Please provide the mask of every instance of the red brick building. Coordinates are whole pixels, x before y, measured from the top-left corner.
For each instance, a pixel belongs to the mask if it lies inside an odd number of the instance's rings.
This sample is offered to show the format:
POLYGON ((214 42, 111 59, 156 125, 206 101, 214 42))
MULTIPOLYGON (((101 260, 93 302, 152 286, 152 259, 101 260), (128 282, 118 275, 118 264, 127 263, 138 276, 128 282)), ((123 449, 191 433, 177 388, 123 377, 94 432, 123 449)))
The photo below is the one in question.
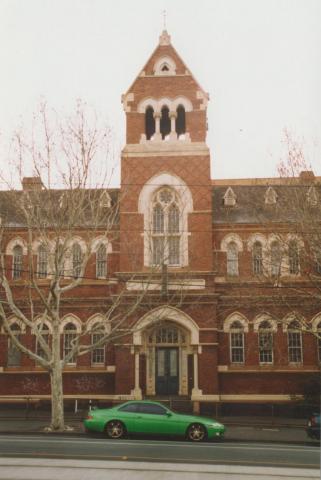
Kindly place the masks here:
MULTIPOLYGON (((126 142, 121 159, 121 187, 109 192, 111 203, 120 200, 119 221, 115 227, 120 234, 102 248, 97 239, 94 262, 88 265, 89 277, 64 304, 65 314, 62 327, 74 325, 65 335, 81 332, 85 325, 103 320, 106 304, 106 292, 112 293, 111 284, 126 289, 129 299, 137 297, 145 287, 148 291, 141 306, 132 313, 133 332, 119 341, 76 359, 67 366, 64 376, 65 397, 110 400, 171 396, 202 403, 285 403, 304 393, 307 380, 318 377, 321 348, 320 342, 313 334, 303 332, 296 322, 299 313, 314 332, 321 329, 321 303, 297 294, 296 285, 308 284, 301 263, 302 239, 290 229, 287 205, 290 193, 289 184, 283 179, 211 180, 210 152, 206 144, 208 94, 203 90, 171 44, 169 35, 164 31, 155 50, 122 99, 126 120, 126 142), (276 276, 286 287, 281 296, 276 284, 276 276)), ((0 396, 45 398, 50 394, 48 376, 26 355, 12 352, 6 333, 2 331, 0 338, 0 396)), ((8 264, 14 266, 17 259, 24 256, 24 226, 11 225, 6 251, 8 264)), ((317 184, 320 179, 310 177, 308 182, 293 180, 311 193, 311 181, 317 184)), ((32 332, 24 331, 24 341, 30 345, 34 342, 32 332)), ((12 278, 18 283, 24 279, 12 278)))

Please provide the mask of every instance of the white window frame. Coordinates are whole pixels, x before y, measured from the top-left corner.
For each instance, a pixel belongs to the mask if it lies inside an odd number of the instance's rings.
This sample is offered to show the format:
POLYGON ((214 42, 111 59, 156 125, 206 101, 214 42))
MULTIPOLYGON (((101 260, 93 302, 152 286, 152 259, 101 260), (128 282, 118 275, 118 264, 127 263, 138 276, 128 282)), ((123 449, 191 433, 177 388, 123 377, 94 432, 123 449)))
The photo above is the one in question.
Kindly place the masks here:
POLYGON ((274 362, 274 350, 273 345, 274 347, 273 329, 270 323, 270 322, 267 321, 268 322, 270 326, 265 328, 265 327, 260 326, 266 322, 266 321, 262 321, 260 325, 258 327, 258 339, 259 359, 259 363, 262 364, 273 364, 274 362), (261 339, 263 335, 269 335, 270 339, 271 339, 270 346, 271 347, 267 348, 262 347, 261 343, 261 339), (264 352, 268 352, 268 356, 270 353, 270 356, 271 360, 262 360, 261 357, 261 353, 264 352))
POLYGON ((302 337, 302 333, 299 329, 291 327, 292 321, 288 326, 287 332, 288 350, 288 360, 290 364, 302 364, 303 362, 303 352, 302 337), (291 357, 292 356, 294 351, 299 352, 299 355, 300 359, 298 360, 292 360, 291 357), (291 344, 295 338, 300 340, 299 341, 297 345, 291 345, 291 344))
POLYGON ((239 255, 237 243, 232 241, 227 245, 226 254, 226 261, 227 275, 233 277, 239 276, 239 268, 238 253, 239 255), (234 252, 231 252, 231 246, 234 250, 234 252))
POLYGON ((14 280, 18 280, 22 278, 23 268, 23 247, 19 244, 18 244, 13 247, 12 256, 13 254, 12 263, 12 279, 14 280), (16 252, 18 247, 19 248, 21 253, 17 254, 16 252))
POLYGON ((245 344, 244 327, 240 324, 242 326, 235 328, 237 327, 233 327, 233 324, 239 323, 241 322, 236 321, 231 324, 230 329, 229 335, 230 345, 230 362, 233 364, 244 364, 245 362, 245 344), (241 352, 241 354, 242 360, 233 360, 233 352, 236 351, 241 352), (235 340, 237 334, 241 340, 241 345, 233 345, 233 344, 235 340))

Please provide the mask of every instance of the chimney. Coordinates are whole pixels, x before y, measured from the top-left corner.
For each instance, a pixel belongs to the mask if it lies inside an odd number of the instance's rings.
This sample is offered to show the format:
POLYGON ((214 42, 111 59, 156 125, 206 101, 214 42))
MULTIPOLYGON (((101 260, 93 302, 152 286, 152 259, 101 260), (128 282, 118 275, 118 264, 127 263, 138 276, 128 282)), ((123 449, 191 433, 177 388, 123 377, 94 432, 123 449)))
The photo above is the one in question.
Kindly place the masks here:
POLYGON ((23 191, 38 191, 42 190, 43 186, 41 179, 41 177, 37 176, 33 176, 35 177, 24 177, 22 180, 22 185, 23 191))
POLYGON ((315 178, 314 172, 312 171, 301 171, 299 175, 300 182, 303 183, 313 183, 315 178))

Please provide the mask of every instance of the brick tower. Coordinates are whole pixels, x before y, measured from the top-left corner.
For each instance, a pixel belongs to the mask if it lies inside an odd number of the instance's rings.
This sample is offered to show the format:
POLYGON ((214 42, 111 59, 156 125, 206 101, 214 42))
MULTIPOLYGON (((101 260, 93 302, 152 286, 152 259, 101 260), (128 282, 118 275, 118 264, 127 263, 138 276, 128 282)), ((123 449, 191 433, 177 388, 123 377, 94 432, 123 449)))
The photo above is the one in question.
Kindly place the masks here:
POLYGON ((212 230, 210 163, 209 150, 205 142, 206 136, 206 111, 208 96, 195 79, 172 45, 166 29, 160 37, 159 44, 129 89, 122 97, 123 106, 126 114, 126 145, 122 151, 121 170, 120 249, 120 272, 142 272, 161 264, 167 264, 168 271, 185 272, 200 272, 212 270, 212 230))

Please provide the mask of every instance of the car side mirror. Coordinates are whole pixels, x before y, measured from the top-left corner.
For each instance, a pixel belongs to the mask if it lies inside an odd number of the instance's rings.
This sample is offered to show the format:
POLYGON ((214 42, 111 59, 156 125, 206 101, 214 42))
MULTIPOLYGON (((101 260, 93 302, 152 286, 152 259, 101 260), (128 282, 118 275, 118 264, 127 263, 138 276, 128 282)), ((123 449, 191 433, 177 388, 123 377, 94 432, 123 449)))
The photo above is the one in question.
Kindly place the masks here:
POLYGON ((168 417, 172 416, 172 413, 168 411, 166 413, 167 418, 168 417))

